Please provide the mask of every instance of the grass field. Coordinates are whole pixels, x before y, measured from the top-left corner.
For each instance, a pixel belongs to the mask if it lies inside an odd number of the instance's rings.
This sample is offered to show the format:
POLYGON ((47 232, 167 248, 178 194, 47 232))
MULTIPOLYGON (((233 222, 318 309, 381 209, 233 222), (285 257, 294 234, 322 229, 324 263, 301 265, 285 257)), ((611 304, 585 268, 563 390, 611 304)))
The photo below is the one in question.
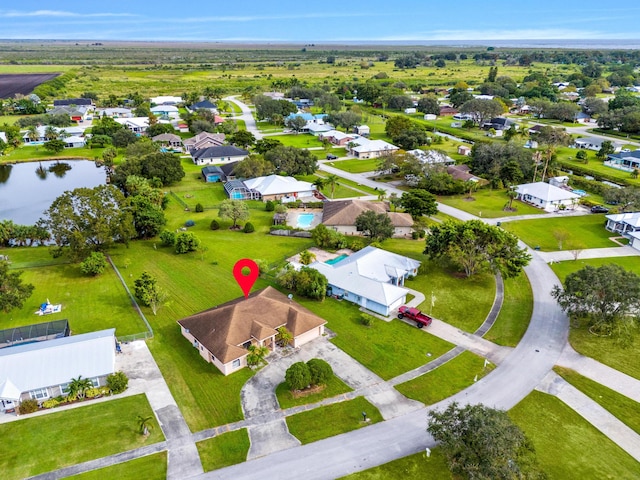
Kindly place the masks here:
POLYGON ((167 463, 167 452, 165 451, 132 460, 119 464, 68 477, 75 480, 102 480, 106 478, 116 478, 119 480, 136 480, 142 478, 146 480, 162 480, 166 479, 167 463))
POLYGON ((640 416, 634 414, 640 410, 640 404, 637 402, 611 389, 585 377, 572 370, 560 367, 555 367, 554 370, 568 382, 579 390, 584 393, 637 433, 640 434, 640 416))
POLYGON ((542 251, 555 251, 560 250, 558 241, 554 235, 561 234, 565 236, 562 243, 562 250, 571 250, 575 247, 583 248, 595 248, 614 247, 619 245, 609 239, 613 234, 604 228, 604 214, 591 214, 580 216, 573 216, 551 215, 547 218, 542 219, 522 220, 502 223, 502 227, 514 234, 531 247, 539 246, 542 251))
MULTIPOLYGON (((340 179, 333 188, 333 194, 330 186, 325 186, 320 190, 327 198, 334 199, 340 199, 358 197, 367 195, 367 193, 350 188, 344 180, 340 179)), ((313 183, 319 178, 326 178, 326 173, 324 173, 310 175, 296 176, 297 179, 313 183)))
POLYGON ((637 476, 638 464, 635 460, 596 429, 569 407, 556 398, 541 392, 533 391, 509 412, 510 417, 520 426, 533 443, 537 453, 538 462, 551 480, 563 480, 571 478, 596 479, 631 479, 637 476))
POLYGON ((442 203, 459 209, 480 217, 487 218, 496 218, 520 215, 537 215, 544 214, 544 211, 519 201, 514 200, 512 206, 517 211, 505 211, 504 208, 509 204, 509 199, 506 194, 506 190, 478 190, 472 194, 473 200, 469 200, 467 195, 449 196, 439 196, 438 201, 442 203))
POLYGON ((344 383, 341 379, 334 375, 319 392, 295 398, 292 393, 288 383, 284 382, 277 386, 276 391, 276 395, 281 409, 285 409, 296 406, 314 403, 324 399, 334 397, 338 395, 352 391, 350 387, 344 383))
POLYGON ((502 307, 494 325, 491 328, 483 337, 488 340, 503 346, 515 347, 519 342, 526 331, 529 325, 533 309, 533 293, 528 279, 524 273, 514 278, 509 278, 504 280, 504 298, 502 307))
POLYGON ((14 149, 2 156, 1 163, 8 163, 34 160, 65 159, 87 159, 92 160, 102 157, 102 152, 106 149, 100 148, 91 149, 89 148, 68 148, 58 153, 54 153, 41 146, 23 146, 14 149))
POLYGON ((354 399, 303 412, 287 417, 286 420, 290 433, 300 440, 301 444, 306 444, 361 428, 383 421, 382 417, 378 409, 363 397, 358 397, 354 399), (362 412, 366 412, 369 422, 363 422, 362 412))
MULTIPOLYGON (((61 259, 53 259, 46 248, 24 248, 10 249, 11 269, 24 269, 22 277, 24 281, 35 286, 34 292, 21 309, 13 310, 10 315, 1 314, 3 329, 64 318, 68 319, 73 333, 86 333, 106 328, 116 328, 116 336, 122 336, 145 332, 146 327, 134 308, 124 288, 112 268, 108 267, 103 274, 96 277, 90 277, 82 274, 78 264, 61 263, 61 259), (44 317, 33 315, 47 298, 54 304, 62 304, 62 312, 44 317)), ((123 269, 123 276, 127 272, 123 269)))
MULTIPOLYGON (((286 146, 291 146, 299 148, 307 148, 322 147, 322 144, 318 138, 310 134, 301 133, 299 134, 293 134, 273 135, 266 138, 277 140, 286 146)), ((326 154, 324 150, 311 151, 318 158, 324 158, 326 154)))
POLYGON ((162 432, 156 421, 145 395, 141 394, 64 411, 55 412, 42 416, 32 417, 0 425, 0 435, 6 439, 11 439, 11 445, 5 445, 4 452, 0 457, 0 469, 5 479, 19 479, 75 464, 156 443, 164 439, 162 432), (141 436, 137 423, 137 416, 152 417, 150 433, 147 437, 141 436))
POLYGON ((246 429, 242 429, 233 431, 205 440, 196 443, 204 471, 206 472, 243 462, 245 461, 250 447, 250 440, 246 429))
POLYGON ((491 364, 484 367, 485 359, 465 350, 464 352, 434 370, 402 384, 397 385, 396 389, 406 397, 419 401, 427 405, 432 405, 473 385, 475 379, 479 380, 490 372, 495 367, 491 364))
POLYGON ((366 470, 343 477, 343 480, 449 480, 453 479, 452 475, 449 470, 444 456, 439 448, 433 448, 429 457, 423 452, 412 455, 366 470))
POLYGON ((356 173, 373 172, 377 169, 380 159, 351 159, 349 160, 341 160, 329 162, 328 161, 327 165, 334 167, 349 173, 356 173))

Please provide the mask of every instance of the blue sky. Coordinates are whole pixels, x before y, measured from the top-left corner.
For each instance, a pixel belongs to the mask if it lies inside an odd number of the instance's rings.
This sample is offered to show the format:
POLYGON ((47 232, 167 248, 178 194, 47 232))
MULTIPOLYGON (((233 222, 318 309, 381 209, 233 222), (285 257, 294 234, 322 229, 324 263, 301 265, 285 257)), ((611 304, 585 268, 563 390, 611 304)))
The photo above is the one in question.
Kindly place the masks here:
POLYGON ((101 2, 64 0, 52 1, 1 2, 12 8, 0 7, 0 39, 142 40, 248 42, 252 41, 269 42, 415 42, 469 40, 580 39, 639 39, 637 27, 640 18, 640 4, 627 0, 612 3, 590 0, 537 1, 419 0, 367 0, 360 2, 329 0, 314 2, 283 0, 268 1, 260 0, 182 2, 162 0, 116 0, 101 2))

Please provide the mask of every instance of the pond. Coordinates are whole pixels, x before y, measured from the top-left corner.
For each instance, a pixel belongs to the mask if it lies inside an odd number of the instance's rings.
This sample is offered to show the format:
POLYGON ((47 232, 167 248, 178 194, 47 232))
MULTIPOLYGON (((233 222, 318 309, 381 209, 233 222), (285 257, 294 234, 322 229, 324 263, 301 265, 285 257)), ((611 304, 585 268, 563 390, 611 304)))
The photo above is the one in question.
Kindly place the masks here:
POLYGON ((28 225, 33 225, 43 214, 57 197, 66 191, 82 187, 87 187, 91 188, 106 183, 106 173, 103 167, 97 167, 93 161, 85 160, 62 160, 25 163, 10 165, 0 165, 0 220, 12 220, 15 224, 28 225))

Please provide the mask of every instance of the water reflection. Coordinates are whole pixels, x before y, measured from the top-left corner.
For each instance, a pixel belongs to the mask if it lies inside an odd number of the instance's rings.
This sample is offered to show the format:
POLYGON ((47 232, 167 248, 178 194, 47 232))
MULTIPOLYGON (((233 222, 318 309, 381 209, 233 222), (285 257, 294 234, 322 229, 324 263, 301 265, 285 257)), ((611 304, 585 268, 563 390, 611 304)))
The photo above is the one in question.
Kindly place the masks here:
POLYGON ((62 162, 55 162, 54 164, 49 167, 49 172, 54 173, 55 176, 59 178, 64 178, 64 177, 68 171, 72 168, 68 163, 62 162))
POLYGON ((0 183, 6 183, 9 179, 12 169, 13 165, 0 165, 0 183))
POLYGON ((44 180, 46 180, 48 174, 48 170, 42 166, 42 163, 40 163, 38 167, 39 168, 36 168, 35 172, 39 179, 44 180))

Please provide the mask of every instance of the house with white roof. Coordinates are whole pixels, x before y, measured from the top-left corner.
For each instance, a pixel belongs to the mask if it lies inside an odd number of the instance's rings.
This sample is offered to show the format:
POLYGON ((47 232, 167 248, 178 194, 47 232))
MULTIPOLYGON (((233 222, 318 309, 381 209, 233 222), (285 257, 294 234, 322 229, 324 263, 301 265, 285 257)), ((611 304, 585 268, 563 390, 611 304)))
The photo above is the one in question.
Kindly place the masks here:
POLYGON ((321 262, 314 262, 308 266, 315 269, 327 277, 329 293, 356 304, 368 310, 387 316, 400 306, 406 302, 406 296, 409 292, 403 285, 407 277, 416 275, 421 262, 374 247, 368 246, 333 264, 329 264, 321 262))
POLYGON ((130 118, 134 117, 133 110, 128 108, 118 107, 111 108, 100 108, 96 109, 95 113, 96 117, 100 117, 123 118, 130 118))
MULTIPOLYGON (((594 137, 579 137, 574 142, 574 146, 577 148, 587 149, 597 151, 601 149, 603 143, 606 139, 594 137)), ((614 152, 621 152, 621 144, 618 142, 611 142, 614 148, 614 152)))
POLYGON ((631 238, 631 234, 640 233, 640 212, 629 212, 631 213, 610 214, 605 216, 606 220, 605 228, 611 232, 631 238))
POLYGON ((171 105, 158 105, 150 108, 151 113, 152 113, 157 117, 170 120, 179 118, 179 110, 177 106, 171 105))
POLYGON ((245 180, 243 183, 248 190, 259 193, 259 198, 266 202, 267 200, 279 201, 286 203, 295 201, 299 199, 307 199, 311 201, 316 200, 315 196, 316 188, 312 183, 298 180, 293 177, 285 177, 277 175, 271 175, 245 180))
POLYGON ((159 96, 150 98, 151 105, 175 105, 179 104, 183 102, 182 98, 178 96, 159 96))
POLYGON ((139 135, 145 133, 149 125, 149 117, 132 117, 130 118, 115 118, 114 120, 119 123, 135 133, 139 135))
POLYGON ((94 387, 105 385, 107 376, 115 372, 116 341, 114 328, 101 331, 0 348, 0 398, 3 409, 13 409, 21 400, 34 399, 41 401, 68 393, 68 385, 72 379, 81 376, 90 380, 94 387))
POLYGON ((609 154, 607 159, 604 163, 604 165, 621 170, 632 172, 635 170, 640 169, 640 150, 633 151, 622 151, 619 153, 609 154))
POLYGON ((358 137, 357 135, 344 133, 334 129, 329 130, 318 135, 319 140, 322 141, 326 139, 330 141, 333 145, 344 146, 358 137))
POLYGON ((456 164, 454 160, 443 152, 436 150, 427 150, 416 149, 412 150, 408 150, 407 153, 412 155, 418 159, 421 163, 426 164, 433 165, 437 164, 444 165, 451 165, 456 164))
POLYGON ((75 135, 71 135, 73 136, 66 137, 62 139, 65 143, 65 148, 80 148, 85 146, 86 144, 86 139, 83 137, 75 135))
POLYGON ((542 209, 548 212, 552 212, 570 207, 575 207, 581 196, 566 189, 559 188, 544 182, 534 182, 536 183, 523 184, 516 187, 517 199, 542 209))
POLYGON ((388 155, 400 149, 398 147, 383 140, 369 140, 364 137, 360 137, 347 144, 350 146, 349 150, 349 154, 357 158, 365 159, 374 158, 378 158, 384 155, 388 155))

